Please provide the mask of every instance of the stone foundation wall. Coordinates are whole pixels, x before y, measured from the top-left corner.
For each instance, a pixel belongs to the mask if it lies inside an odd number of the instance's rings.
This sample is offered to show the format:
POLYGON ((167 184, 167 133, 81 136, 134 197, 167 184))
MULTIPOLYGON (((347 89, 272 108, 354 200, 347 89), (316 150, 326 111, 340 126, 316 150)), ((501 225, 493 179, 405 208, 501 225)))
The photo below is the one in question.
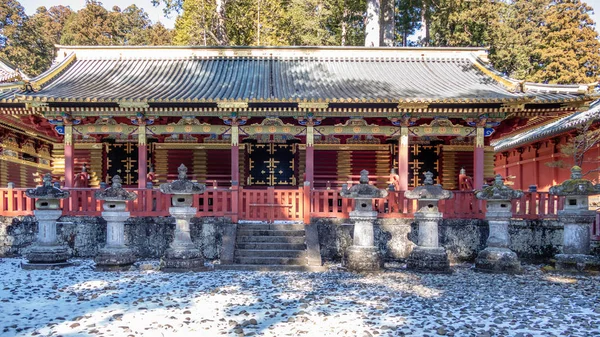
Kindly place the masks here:
MULTIPOLYGON (((125 225, 125 243, 132 248, 138 258, 161 258, 174 237, 175 221, 173 217, 142 217, 140 218, 130 218, 125 225)), ((57 227, 58 241, 67 245, 74 257, 94 257, 106 241, 106 221, 99 217, 75 217, 65 216, 60 218, 57 227)), ((0 217, 0 257, 24 255, 28 247, 34 241, 37 230, 37 222, 33 216, 25 216, 23 217, 0 217)), ((190 226, 190 232, 192 240, 208 260, 218 260, 222 242, 223 224, 231 222, 226 218, 211 218, 192 218, 190 226)))
MULTIPOLYGON (((562 226, 556 221, 546 221, 512 220, 509 229, 511 240, 511 247, 523 260, 547 260, 560 251, 562 244, 562 226)), ((440 244, 447 250, 449 258, 452 262, 473 261, 479 252, 484 249, 489 232, 487 221, 478 220, 444 219, 439 226, 440 244)), ((381 253, 385 260, 402 260, 408 257, 417 241, 418 227, 413 219, 378 219, 375 225, 375 240, 381 253)), ((353 226, 348 219, 318 218, 313 220, 313 224, 318 226, 322 257, 324 261, 336 261, 340 260, 345 249, 352 244, 353 226)))
MULTIPOLYGON (((523 260, 548 260, 561 250, 563 228, 557 221, 513 220, 509 227, 511 238, 511 247, 523 260)), ((162 256, 172 240, 174 232, 174 219, 170 217, 144 217, 129 219, 125 226, 126 243, 133 249, 139 258, 158 258, 162 256)), ((446 248, 451 261, 473 261, 479 251, 483 249, 489 232, 487 222, 480 220, 469 220, 447 219, 440 224, 440 244, 446 248)), ((105 243, 106 231, 106 222, 100 217, 60 217, 57 227, 59 241, 66 243, 75 257, 93 257, 105 243)), ((378 219, 375 226, 375 239, 385 261, 402 260, 408 257, 417 240, 418 227, 413 219, 378 219)), ((346 248, 352 244, 353 227, 348 219, 316 218, 313 223, 318 229, 321 255, 324 261, 340 261, 346 248)), ((37 223, 32 216, 23 217, 0 217, 0 257, 23 255, 35 238, 37 223)), ((191 222, 191 238, 202 251, 207 260, 219 259, 223 238, 224 224, 231 224, 228 218, 193 218, 191 222)), ((600 255, 600 248, 594 246, 594 252, 600 255)))

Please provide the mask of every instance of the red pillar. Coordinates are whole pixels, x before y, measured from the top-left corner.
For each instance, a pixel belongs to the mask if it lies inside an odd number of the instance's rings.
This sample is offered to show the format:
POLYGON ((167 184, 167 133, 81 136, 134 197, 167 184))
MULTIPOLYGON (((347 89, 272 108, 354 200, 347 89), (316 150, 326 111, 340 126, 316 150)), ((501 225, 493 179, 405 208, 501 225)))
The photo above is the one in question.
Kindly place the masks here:
POLYGON ((401 134, 399 139, 398 150, 398 172, 400 184, 400 190, 404 191, 408 190, 409 160, 408 135, 408 126, 401 126, 401 134))
POLYGON ((484 174, 484 127, 477 127, 476 131, 477 133, 475 142, 474 155, 474 176, 473 187, 477 190, 481 190, 483 186, 484 174))
POLYGON ((239 192, 240 188, 239 175, 239 126, 232 123, 231 132, 231 169, 230 167, 231 175, 231 192, 232 222, 237 223, 239 216, 239 192))
POLYGON ((232 185, 234 184, 239 185, 239 145, 232 145, 231 148, 231 181, 232 185))
POLYGON ((147 180, 147 145, 138 145, 138 188, 143 189, 141 188, 146 188, 147 180))
POLYGON ((310 225, 311 203, 311 191, 314 184, 314 127, 311 123, 307 127, 306 145, 305 156, 305 179, 303 189, 303 220, 306 225, 310 225))
POLYGON ((138 128, 138 188, 142 189, 146 187, 148 170, 147 169, 147 164, 148 160, 147 155, 147 150, 146 125, 143 123, 141 123, 138 128))
POLYGON ((305 181, 310 183, 311 187, 313 185, 314 181, 314 146, 309 146, 307 145, 306 149, 305 168, 306 176, 305 181))
POLYGON ((73 187, 74 175, 74 152, 73 135, 72 131, 73 125, 65 125, 64 144, 64 151, 65 169, 65 173, 64 171, 65 176, 64 187, 73 187))

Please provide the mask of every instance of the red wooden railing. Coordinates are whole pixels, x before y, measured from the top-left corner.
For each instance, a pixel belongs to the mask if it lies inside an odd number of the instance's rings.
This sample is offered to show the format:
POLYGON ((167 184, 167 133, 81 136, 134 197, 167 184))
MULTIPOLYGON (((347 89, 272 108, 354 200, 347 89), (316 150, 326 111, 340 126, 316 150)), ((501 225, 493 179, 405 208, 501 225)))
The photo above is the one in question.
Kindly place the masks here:
POLYGON ((266 220, 270 221, 279 220, 299 220, 303 219, 304 209, 303 194, 301 189, 276 189, 271 186, 266 189, 244 189, 240 188, 239 199, 240 211, 240 218, 246 220, 266 220))
MULTIPOLYGON (((306 189, 311 198, 304 198, 304 189, 276 189, 271 187, 266 189, 238 188, 226 188, 209 186, 205 193, 195 196, 192 206, 198 208, 196 216, 228 216, 234 219, 253 220, 306 220, 310 217, 336 217, 347 218, 354 205, 352 200, 339 197, 339 189, 306 189), (305 209, 306 204, 311 209, 305 209)), ((526 192, 522 198, 513 201, 513 218, 522 219, 556 219, 557 211, 563 207, 563 199, 544 192, 526 192)), ((162 193, 157 189, 127 189, 139 195, 137 199, 127 203, 127 208, 132 217, 149 216, 168 216, 171 203, 170 196, 162 193)), ((475 199, 472 192, 462 191, 455 191, 452 199, 440 201, 439 207, 445 218, 484 219, 485 203, 475 199)), ((76 215, 99 216, 102 211, 102 202, 95 199, 94 194, 99 189, 79 188, 70 188, 71 197, 62 201, 63 213, 67 215, 76 215)), ((404 193, 391 191, 387 198, 374 200, 373 205, 380 218, 412 218, 417 208, 417 201, 404 198, 404 193)), ((34 200, 25 197, 25 189, 13 189, 1 188, 0 193, 0 215, 5 216, 32 215, 35 208, 34 200)), ((600 212, 592 228, 592 237, 596 240, 600 240, 600 212)))
POLYGON ((25 189, 0 189, 0 215, 7 216, 32 215, 35 208, 34 200, 26 197, 25 193, 25 189))

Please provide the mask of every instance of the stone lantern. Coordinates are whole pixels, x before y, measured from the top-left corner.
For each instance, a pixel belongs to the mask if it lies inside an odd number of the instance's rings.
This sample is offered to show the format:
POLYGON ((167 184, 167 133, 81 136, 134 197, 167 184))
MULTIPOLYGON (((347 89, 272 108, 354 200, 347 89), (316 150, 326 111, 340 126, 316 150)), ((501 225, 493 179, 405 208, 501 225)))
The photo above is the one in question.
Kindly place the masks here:
POLYGON ((476 271, 493 272, 519 273, 522 269, 516 253, 509 249, 510 241, 508 227, 512 213, 512 207, 511 200, 520 198, 524 195, 522 191, 513 189, 504 185, 504 181, 501 175, 496 175, 494 184, 474 193, 478 200, 486 200, 486 218, 489 224, 489 235, 487 241, 487 247, 479 253, 476 262, 476 271))
POLYGON ((176 226, 174 235, 174 239, 166 253, 165 260, 164 271, 195 271, 204 270, 204 259, 200 250, 195 247, 191 239, 190 232, 190 220, 196 213, 198 209, 191 207, 193 200, 193 195, 203 193, 206 189, 205 185, 196 183, 187 179, 187 169, 182 163, 178 169, 178 179, 171 182, 159 185, 161 192, 167 194, 172 194, 172 207, 169 208, 169 213, 176 219, 176 226))
POLYGON ((56 221, 62 214, 60 207, 60 199, 67 199, 71 194, 53 186, 51 176, 48 172, 43 179, 43 185, 33 189, 29 189, 25 192, 27 197, 36 199, 34 214, 38 222, 38 232, 36 241, 26 256, 28 263, 22 264, 23 269, 42 269, 58 267, 62 267, 70 265, 68 259, 70 255, 66 246, 58 244, 56 230, 56 221))
POLYGON ((377 198, 385 198, 389 192, 383 189, 377 189, 375 186, 369 185, 368 171, 362 169, 360 177, 360 184, 355 185, 348 189, 346 184, 344 184, 340 193, 340 197, 355 199, 355 209, 350 212, 350 218, 354 223, 354 232, 353 245, 347 249, 345 262, 348 269, 355 271, 375 271, 380 270, 383 263, 378 249, 374 243, 374 233, 373 224, 377 217, 377 212, 373 210, 372 203, 372 199, 377 198))
POLYGON ((424 185, 416 187, 415 189, 405 192, 405 197, 409 199, 417 199, 418 203, 418 210, 414 215, 419 227, 418 234, 418 245, 414 248, 409 256, 407 263, 407 268, 418 271, 447 273, 450 272, 448 257, 444 248, 439 246, 438 231, 438 222, 443 218, 443 214, 439 212, 438 205, 439 200, 451 198, 454 194, 450 191, 442 189, 441 185, 434 185, 432 172, 426 172, 425 175, 424 185))
POLYGON ((107 222, 107 235, 106 246, 100 250, 95 259, 97 269, 104 270, 117 270, 126 268, 135 262, 135 257, 133 251, 124 244, 124 224, 130 216, 130 213, 126 211, 126 202, 137 198, 136 194, 122 189, 122 181, 119 175, 115 175, 112 180, 112 186, 104 190, 95 193, 96 200, 104 200, 102 216, 107 222))
POLYGON ((590 195, 600 194, 600 185, 593 185, 589 180, 583 179, 581 167, 575 166, 571 169, 571 179, 564 181, 562 184, 550 187, 549 193, 553 195, 564 196, 565 198, 563 210, 558 211, 558 217, 564 228, 563 237, 563 253, 555 255, 556 261, 556 269, 563 270, 583 271, 591 265, 598 264, 597 259, 590 255, 590 244, 591 226, 597 212, 589 210, 588 199, 590 195))

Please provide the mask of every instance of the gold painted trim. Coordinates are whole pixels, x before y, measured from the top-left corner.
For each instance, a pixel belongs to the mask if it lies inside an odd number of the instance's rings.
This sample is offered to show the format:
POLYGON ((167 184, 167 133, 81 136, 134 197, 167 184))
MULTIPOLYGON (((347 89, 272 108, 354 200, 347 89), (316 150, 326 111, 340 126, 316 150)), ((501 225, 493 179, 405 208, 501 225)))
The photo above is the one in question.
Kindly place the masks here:
POLYGON ((46 165, 32 162, 24 160, 9 156, 1 155, 0 156, 0 160, 2 161, 6 161, 15 163, 41 169, 52 170, 52 166, 50 165, 46 165))
POLYGON ((72 145, 73 143, 73 126, 70 124, 64 126, 64 144, 67 145, 72 145))
POLYGON ((218 101, 217 103, 217 107, 221 109, 230 109, 228 108, 235 109, 244 109, 248 108, 248 102, 246 101, 218 101))
POLYGON ((74 149, 90 149, 88 150, 95 149, 102 149, 103 145, 102 143, 83 143, 75 142, 74 145, 74 149))
POLYGON ((298 109, 316 109, 323 110, 328 109, 329 105, 329 103, 325 102, 299 102, 298 105, 298 109))
POLYGON ((473 60, 473 65, 479 70, 486 75, 490 77, 494 80, 507 88, 510 92, 522 91, 522 83, 519 82, 515 83, 497 74, 493 71, 489 69, 484 65, 477 60, 473 60))
MULTIPOLYGON (((195 150, 206 149, 231 149, 231 144, 227 143, 155 143, 154 148, 158 150, 177 149, 191 149, 195 150)), ((239 146, 243 149, 243 144, 239 146)))
POLYGON ((32 83, 33 87, 37 86, 41 87, 42 86, 46 83, 51 80, 60 73, 68 67, 76 58, 76 55, 77 54, 73 53, 67 57, 62 63, 42 78, 32 83))
MULTIPOLYGON (((442 145, 442 151, 457 152, 472 152, 474 149, 473 145, 442 145)), ((483 151, 489 151, 493 152, 495 147, 491 146, 485 146, 483 151)))
MULTIPOLYGON (((391 145, 392 144, 314 144, 315 150, 337 150, 341 151, 350 150, 381 151, 388 151, 391 145)), ((305 144, 299 144, 299 149, 305 150, 305 144)))

